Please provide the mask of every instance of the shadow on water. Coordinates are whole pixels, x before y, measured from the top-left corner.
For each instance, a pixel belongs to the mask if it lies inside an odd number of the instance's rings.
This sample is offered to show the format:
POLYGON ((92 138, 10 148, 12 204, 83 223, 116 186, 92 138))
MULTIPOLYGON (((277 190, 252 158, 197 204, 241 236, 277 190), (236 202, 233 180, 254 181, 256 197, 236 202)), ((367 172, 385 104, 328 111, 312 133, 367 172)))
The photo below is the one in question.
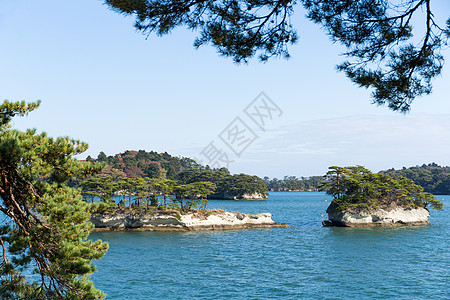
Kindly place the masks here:
POLYGON ((288 222, 289 228, 298 228, 296 227, 305 228, 320 228, 324 226, 318 221, 302 221, 294 220, 296 221, 292 221, 288 222))
POLYGON ((366 235, 380 235, 403 234, 416 234, 425 232, 430 230, 431 225, 423 225, 419 226, 409 226, 387 227, 323 227, 327 230, 329 230, 330 234, 337 236, 343 236, 366 235))

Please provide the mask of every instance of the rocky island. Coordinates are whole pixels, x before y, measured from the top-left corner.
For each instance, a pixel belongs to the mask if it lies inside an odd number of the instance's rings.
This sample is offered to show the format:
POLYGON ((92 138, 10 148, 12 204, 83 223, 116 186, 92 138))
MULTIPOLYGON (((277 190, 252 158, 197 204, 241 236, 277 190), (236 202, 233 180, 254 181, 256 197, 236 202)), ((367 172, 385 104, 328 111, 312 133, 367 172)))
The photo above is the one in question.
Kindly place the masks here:
POLYGON ((178 211, 139 211, 128 209, 116 210, 93 213, 90 220, 95 226, 93 231, 186 231, 209 230, 225 230, 255 228, 288 227, 288 224, 279 224, 273 221, 270 213, 246 214, 221 210, 208 210, 206 211, 194 210, 182 214, 178 211))
POLYGON ((327 174, 327 181, 320 187, 334 198, 327 210, 329 220, 323 222, 323 226, 356 227, 384 227, 429 225, 428 219, 430 215, 427 205, 442 211, 443 204, 431 194, 423 192, 423 188, 412 181, 403 177, 393 177, 383 174, 375 174, 361 166, 347 167, 340 167, 332 166, 327 174))
POLYGON ((97 207, 92 213, 90 220, 94 227, 94 231, 126 231, 130 230, 143 231, 179 231, 202 230, 220 230, 250 228, 277 227, 288 227, 287 224, 278 224, 272 220, 270 213, 248 214, 206 209, 210 199, 245 200, 267 200, 268 193, 263 181, 258 177, 244 174, 230 175, 228 170, 208 170, 187 169, 181 173, 178 181, 161 178, 148 178, 114 177, 104 174, 87 178, 80 182, 83 197, 86 202, 96 203, 97 207))
POLYGON ((428 209, 420 207, 418 208, 404 208, 399 207, 390 210, 388 209, 375 209, 371 210, 365 209, 348 209, 341 211, 337 211, 331 208, 327 210, 329 221, 324 221, 323 226, 354 227, 383 227, 406 226, 412 226, 425 225, 429 224, 428 219, 430 215, 428 209))

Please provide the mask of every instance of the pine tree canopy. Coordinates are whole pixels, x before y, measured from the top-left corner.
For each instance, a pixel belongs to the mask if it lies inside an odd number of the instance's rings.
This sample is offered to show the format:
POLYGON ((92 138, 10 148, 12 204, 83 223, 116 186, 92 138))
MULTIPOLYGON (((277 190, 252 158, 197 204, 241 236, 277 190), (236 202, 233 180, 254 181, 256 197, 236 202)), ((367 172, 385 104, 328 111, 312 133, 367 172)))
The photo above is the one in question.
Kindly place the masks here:
POLYGON ((433 208, 439 210, 443 210, 443 203, 436 199, 433 194, 424 192, 422 187, 416 184, 411 180, 400 176, 394 177, 381 173, 373 173, 362 166, 350 166, 346 167, 332 166, 325 176, 325 181, 319 188, 334 197, 333 201, 329 208, 330 210, 341 211, 348 209, 372 209, 387 208, 389 209, 398 206, 409 208, 427 207, 429 205, 433 208))
POLYGON ((358 86, 372 89, 373 102, 378 105, 386 105, 394 111, 407 112, 413 100, 419 96, 431 93, 433 79, 441 73, 444 59, 440 52, 447 44, 450 33, 450 19, 444 24, 438 24, 430 0, 290 0, 114 0, 104 0, 110 8, 119 13, 136 17, 135 28, 147 35, 154 33, 164 35, 177 27, 184 27, 200 32, 194 43, 195 48, 209 43, 217 48, 220 54, 231 58, 236 62, 246 62, 255 55, 263 62, 274 56, 289 57, 288 46, 297 42, 297 32, 292 23, 291 18, 300 3, 306 10, 308 19, 321 25, 332 40, 345 46, 347 50, 344 54, 348 59, 338 66, 338 70, 342 71, 358 86), (413 19, 418 26, 413 29, 413 19))
POLYGON ((10 129, 10 120, 17 115, 22 116, 38 107, 40 103, 11 102, 5 101, 0 106, 0 212, 4 215, 0 220, 0 250, 2 257, 0 261, 0 299, 97 299, 105 296, 87 279, 95 270, 91 260, 101 258, 109 246, 101 241, 87 240, 92 224, 88 222, 94 205, 83 201, 79 190, 68 187, 65 183, 75 176, 94 174, 100 170, 103 165, 79 162, 71 156, 84 152, 88 147, 85 143, 65 137, 52 138, 43 133, 37 133, 35 129, 30 129, 25 132, 10 129))

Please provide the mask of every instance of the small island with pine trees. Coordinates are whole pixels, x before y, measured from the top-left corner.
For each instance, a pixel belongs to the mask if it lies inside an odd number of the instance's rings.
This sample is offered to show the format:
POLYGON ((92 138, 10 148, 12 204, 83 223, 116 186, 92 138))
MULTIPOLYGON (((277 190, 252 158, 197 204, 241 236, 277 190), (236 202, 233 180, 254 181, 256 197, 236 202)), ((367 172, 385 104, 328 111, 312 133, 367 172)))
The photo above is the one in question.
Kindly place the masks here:
POLYGON ((170 180, 146 179, 142 178, 119 181, 114 184, 106 177, 106 179, 92 177, 82 182, 85 200, 98 205, 91 215, 90 221, 95 225, 94 231, 180 231, 203 230, 220 230, 269 227, 288 227, 288 224, 279 224, 273 221, 270 213, 246 214, 207 208, 209 195, 215 192, 216 187, 214 183, 205 181, 178 185, 176 181, 170 180), (115 191, 114 187, 120 189, 115 191))
POLYGON ((438 210, 443 210, 443 204, 433 194, 424 192, 422 187, 416 184, 411 180, 401 176, 395 177, 380 173, 373 173, 361 166, 340 167, 332 166, 325 176, 325 181, 319 188, 334 198, 327 210, 329 221, 323 221, 323 226, 360 227, 412 226, 429 224, 428 218, 430 214, 427 208, 429 206, 438 210))
POLYGON ((213 169, 201 165, 189 158, 172 156, 167 153, 159 153, 133 150, 107 157, 102 151, 96 159, 89 157, 85 160, 89 163, 103 165, 103 169, 100 173, 84 178, 74 179, 71 184, 81 189, 84 200, 98 206, 93 212, 90 220, 95 226, 94 231, 163 231, 218 230, 267 227, 287 227, 287 224, 278 224, 273 221, 270 213, 248 214, 207 209, 208 199, 245 200, 266 200, 268 195, 266 186, 261 178, 245 174, 239 174, 231 175, 227 168, 213 169))

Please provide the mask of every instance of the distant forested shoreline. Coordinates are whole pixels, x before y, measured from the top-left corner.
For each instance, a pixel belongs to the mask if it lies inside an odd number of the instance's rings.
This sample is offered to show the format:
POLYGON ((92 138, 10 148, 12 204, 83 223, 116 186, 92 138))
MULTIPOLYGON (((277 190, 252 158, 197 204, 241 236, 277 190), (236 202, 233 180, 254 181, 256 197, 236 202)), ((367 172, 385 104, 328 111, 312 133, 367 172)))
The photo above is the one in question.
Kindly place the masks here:
MULTIPOLYGON (((431 193, 437 195, 450 195, 450 166, 440 166, 435 163, 431 163, 418 166, 408 167, 410 168, 403 167, 400 171, 393 168, 378 172, 395 177, 399 177, 401 176, 413 180, 415 184, 422 186, 425 192, 431 193)), ((324 177, 320 176, 302 177, 298 178, 295 176, 286 176, 282 179, 275 178, 271 179, 267 176, 263 178, 269 191, 320 191, 319 187, 324 181, 324 177)))

